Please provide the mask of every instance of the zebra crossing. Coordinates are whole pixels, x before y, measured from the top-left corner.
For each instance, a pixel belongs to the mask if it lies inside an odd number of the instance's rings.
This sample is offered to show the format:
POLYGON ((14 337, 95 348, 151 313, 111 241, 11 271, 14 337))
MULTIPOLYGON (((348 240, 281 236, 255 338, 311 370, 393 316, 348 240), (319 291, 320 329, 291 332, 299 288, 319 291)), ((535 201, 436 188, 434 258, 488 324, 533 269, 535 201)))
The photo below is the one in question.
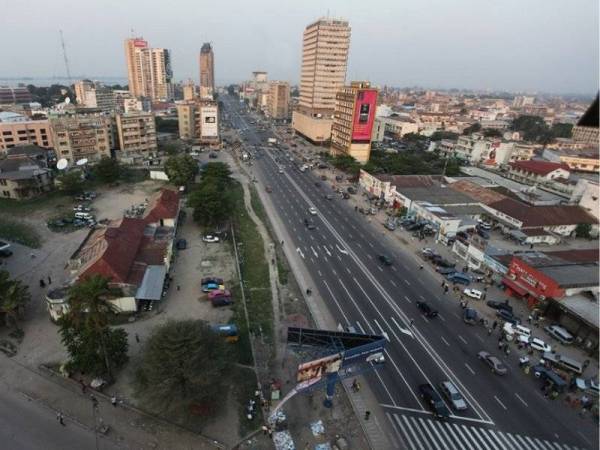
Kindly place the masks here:
POLYGON ((401 440, 400 447, 412 450, 444 450, 448 449, 461 450, 465 449, 472 450, 583 450, 576 447, 522 435, 508 433, 486 428, 466 425, 458 423, 438 421, 423 417, 386 413, 388 419, 391 423, 396 433, 396 437, 401 440))

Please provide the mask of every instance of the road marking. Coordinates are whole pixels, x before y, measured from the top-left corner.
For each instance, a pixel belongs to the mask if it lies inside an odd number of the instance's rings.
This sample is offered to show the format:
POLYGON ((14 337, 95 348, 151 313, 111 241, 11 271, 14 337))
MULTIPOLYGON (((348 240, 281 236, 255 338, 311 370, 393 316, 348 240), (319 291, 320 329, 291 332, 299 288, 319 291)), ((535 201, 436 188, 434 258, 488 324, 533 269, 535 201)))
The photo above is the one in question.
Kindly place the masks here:
POLYGON ((327 255, 331 257, 332 255, 329 250, 326 246, 323 246, 324 249, 327 254, 327 255))
POLYGON ((450 345, 446 339, 442 336, 440 336, 442 341, 449 347, 450 345))
POLYGON ((396 272, 397 272, 397 269, 396 268, 392 266, 391 269, 396 272))
POLYGON ((303 253, 299 247, 296 250, 304 260, 305 257, 303 253))
POLYGON ((345 249, 341 248, 336 244, 336 247, 339 252, 345 255, 348 255, 348 253, 345 249))
POLYGON ((434 414, 433 413, 429 411, 424 410, 420 410, 412 408, 405 407, 393 405, 382 403, 378 404, 382 407, 397 410, 406 411, 423 414, 430 415, 434 414))
POLYGON ((337 276, 337 271, 336 273, 335 269, 331 268, 333 269, 331 269, 334 276, 337 276))
POLYGON ((468 343, 461 335, 457 335, 457 336, 464 344, 468 345, 468 343))
POLYGON ((390 318, 393 323, 394 323, 401 333, 405 334, 414 338, 414 337, 410 330, 406 328, 404 328, 398 323, 394 317, 392 317, 390 318))
POLYGON ((403 281, 409 286, 410 286, 410 284, 408 280, 404 279, 403 281))
POLYGON ((498 396, 494 396, 494 399, 502 406, 504 410, 507 410, 507 407, 496 397, 498 396))
POLYGON ((480 335, 476 334, 475 333, 476 338, 477 338, 482 342, 484 342, 484 340, 480 335))
POLYGON ((372 249, 374 247, 372 243, 370 242, 368 242, 368 244, 372 249))
POLYGON ((392 280, 390 280, 390 283, 395 287, 397 287, 396 283, 392 280))
POLYGON ((369 254, 367 254, 367 257, 372 260, 373 259, 371 255, 369 254))
POLYGON ((310 247, 310 248, 315 256, 317 258, 318 258, 318 254, 315 249, 311 246, 310 247))
POLYGON ((345 268, 348 274, 351 274, 351 272, 349 268, 347 267, 345 268))
POLYGON ((423 295, 419 295, 419 296, 423 301, 427 301, 426 300, 423 295))
POLYGON ((361 247, 360 243, 357 242, 356 245, 360 248, 362 249, 362 245, 361 247))
POLYGON ((516 392, 515 395, 527 408, 528 406, 527 402, 525 402, 516 392))
POLYGON ((317 270, 317 271, 320 277, 321 276, 322 278, 322 272, 321 274, 320 270, 317 270))
POLYGON ((382 272, 383 272, 383 268, 382 270, 381 266, 377 266, 378 269, 382 272))
POLYGON ((314 264, 315 262, 312 257, 309 257, 310 261, 314 264))
POLYGON ((410 303, 412 303, 412 301, 406 296, 404 296, 405 300, 409 302, 410 303))
POLYGON ((475 375, 475 371, 466 363, 464 363, 464 364, 469 371, 470 371, 472 375, 475 375))
POLYGON ((457 319, 461 319, 461 318, 458 314, 454 312, 453 314, 457 319))
POLYGON ((436 316, 444 322, 446 322, 446 320, 443 316, 438 313, 438 316, 436 316))

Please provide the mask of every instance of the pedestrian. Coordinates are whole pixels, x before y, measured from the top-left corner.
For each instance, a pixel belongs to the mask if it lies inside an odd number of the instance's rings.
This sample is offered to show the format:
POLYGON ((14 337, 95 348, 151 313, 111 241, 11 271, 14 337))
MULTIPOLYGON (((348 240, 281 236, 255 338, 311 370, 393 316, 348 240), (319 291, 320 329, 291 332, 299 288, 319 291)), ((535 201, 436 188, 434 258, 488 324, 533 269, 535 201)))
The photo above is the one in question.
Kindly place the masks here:
POLYGON ((263 435, 267 435, 268 433, 268 427, 265 425, 264 425, 260 428, 262 428, 263 434, 263 435))
POLYGON ((91 393, 90 398, 91 400, 94 408, 97 408, 98 406, 98 401, 96 397, 92 394, 91 393))
POLYGON ((140 338, 138 334, 136 332, 135 335, 135 339, 137 343, 140 343, 140 338))
POLYGON ((502 349, 504 345, 504 343, 500 340, 499 339, 498 346, 499 350, 503 350, 502 349))
POLYGON ((60 425, 65 426, 64 419, 64 418, 63 414, 59 411, 58 413, 57 411, 57 419, 60 424, 60 425))
POLYGON ((445 281, 442 281, 441 287, 443 288, 445 285, 445 281))
POLYGON ((113 407, 116 407, 117 405, 117 399, 115 395, 114 394, 111 398, 111 403, 113 407))
POLYGON ((367 410, 366 412, 365 410, 365 414, 364 418, 367 422, 369 420, 371 412, 370 414, 370 411, 367 410))
POLYGON ((493 330, 494 330, 496 329, 498 324, 496 320, 495 320, 492 325, 493 330))
POLYGON ((510 349, 508 345, 506 345, 505 350, 506 355, 509 355, 510 353, 510 349))
POLYGON ((180 285, 177 285, 176 288, 177 291, 180 291, 180 285))
POLYGON ((422 263, 421 265, 420 263, 419 270, 423 270, 424 267, 422 263))
POLYGON ((284 245, 284 241, 282 239, 281 244, 282 247, 284 245))
POLYGON ((43 279, 40 279, 39 282, 40 287, 43 288, 45 287, 45 283, 43 279))
POLYGON ((82 392, 84 395, 86 392, 86 386, 82 378, 81 380, 80 378, 79 382, 81 386, 82 392))
POLYGON ((412 328, 414 325, 414 319, 411 318, 409 323, 412 328))
POLYGON ((48 282, 48 284, 49 286, 52 282, 51 278, 49 275, 47 278, 48 282))
POLYGON ((490 328, 488 330, 488 336, 491 336, 493 330, 494 329, 490 328))

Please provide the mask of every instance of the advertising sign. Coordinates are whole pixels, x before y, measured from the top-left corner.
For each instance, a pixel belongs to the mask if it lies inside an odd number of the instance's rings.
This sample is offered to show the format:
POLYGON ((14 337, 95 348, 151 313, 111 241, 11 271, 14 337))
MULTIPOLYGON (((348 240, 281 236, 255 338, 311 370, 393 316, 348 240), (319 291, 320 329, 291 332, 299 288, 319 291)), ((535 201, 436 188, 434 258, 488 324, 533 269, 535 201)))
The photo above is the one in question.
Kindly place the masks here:
POLYGON ((369 142, 371 139, 371 135, 376 111, 377 95, 377 89, 361 89, 357 94, 356 104, 355 102, 354 120, 352 134, 352 142, 369 142))
POLYGON ((338 372, 342 364, 342 355, 338 353, 298 365, 297 380, 299 383, 306 382, 310 385, 318 381, 328 374, 338 372))
POLYGON ((218 112, 216 106, 212 106, 208 107, 205 106, 201 108, 201 136, 204 138, 218 138, 218 131, 217 116, 218 112))
POLYGON ((148 45, 146 41, 142 39, 135 39, 134 42, 134 47, 141 48, 146 48, 148 45))

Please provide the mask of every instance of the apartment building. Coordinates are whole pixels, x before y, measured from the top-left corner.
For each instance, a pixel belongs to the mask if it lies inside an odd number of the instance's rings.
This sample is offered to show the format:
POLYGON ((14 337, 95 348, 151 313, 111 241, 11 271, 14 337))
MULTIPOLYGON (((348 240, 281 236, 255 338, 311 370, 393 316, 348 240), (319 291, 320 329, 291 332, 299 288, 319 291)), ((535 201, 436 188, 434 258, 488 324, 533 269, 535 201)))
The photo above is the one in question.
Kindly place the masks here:
POLYGON ((177 108, 179 127, 179 134, 181 139, 188 140, 198 144, 204 144, 215 145, 220 143, 219 129, 218 124, 218 106, 217 101, 197 99, 199 100, 185 102, 177 104, 177 108))
POLYGON ((76 103, 85 107, 96 107, 95 100, 92 105, 91 98, 91 92, 95 89, 94 83, 90 80, 80 80, 74 83, 74 88, 76 99, 76 103))
POLYGON ((116 125, 118 140, 118 147, 121 152, 123 157, 131 153, 154 153, 157 149, 157 141, 155 119, 154 115, 149 112, 138 111, 116 115, 116 125))
POLYGON ((347 155, 351 156, 361 163, 365 163, 369 160, 371 148, 371 138, 375 117, 378 93, 377 89, 371 88, 369 82, 352 82, 349 86, 345 86, 337 93, 331 135, 331 147, 330 151, 332 155, 347 155))
POLYGON ((281 81, 272 81, 269 85, 268 101, 267 106, 267 115, 276 120, 287 120, 289 117, 290 89, 289 83, 281 81))
POLYGON ((298 105, 292 116, 292 126, 299 134, 316 143, 322 143, 330 140, 337 93, 344 85, 346 74, 351 31, 347 21, 329 18, 322 18, 307 26, 303 35, 302 61, 300 83, 300 96, 298 105))
POLYGON ((599 97, 597 96, 593 103, 589 107, 573 129, 572 135, 574 141, 584 143, 593 146, 598 146, 600 138, 599 123, 599 97))
POLYGON ((193 81, 194 80, 189 79, 183 86, 183 97, 184 101, 192 100, 195 98, 196 94, 196 87, 193 81))
POLYGON ((215 92, 214 75, 214 53, 210 43, 204 43, 201 48, 199 59, 200 73, 200 83, 199 87, 200 97, 203 99, 207 99, 212 100, 215 92))
POLYGON ((29 91, 26 87, 4 87, 0 86, 0 105, 12 105, 19 104, 28 103, 32 101, 31 95, 29 91))
POLYGON ((7 149, 24 145, 31 144, 46 148, 51 148, 53 144, 52 137, 48 120, 30 120, 25 116, 10 112, 0 112, 0 154, 5 153, 7 149))
POLYGON ((90 114, 76 114, 51 117, 49 120, 52 138, 57 158, 64 158, 72 164, 81 159, 87 159, 91 162, 99 160, 102 156, 111 157, 112 126, 110 117, 104 115, 90 114))
POLYGON ((169 50, 162 48, 149 48, 147 41, 140 37, 125 40, 125 51, 128 74, 129 90, 134 97, 148 97, 155 101, 167 101, 173 99, 173 92, 171 63, 169 50))
POLYGON ((7 151, 7 158, 0 160, 0 198, 8 198, 18 200, 26 199, 34 197, 42 193, 50 191, 53 186, 53 180, 50 171, 47 166, 47 150, 37 146, 31 145, 13 148, 7 151))

